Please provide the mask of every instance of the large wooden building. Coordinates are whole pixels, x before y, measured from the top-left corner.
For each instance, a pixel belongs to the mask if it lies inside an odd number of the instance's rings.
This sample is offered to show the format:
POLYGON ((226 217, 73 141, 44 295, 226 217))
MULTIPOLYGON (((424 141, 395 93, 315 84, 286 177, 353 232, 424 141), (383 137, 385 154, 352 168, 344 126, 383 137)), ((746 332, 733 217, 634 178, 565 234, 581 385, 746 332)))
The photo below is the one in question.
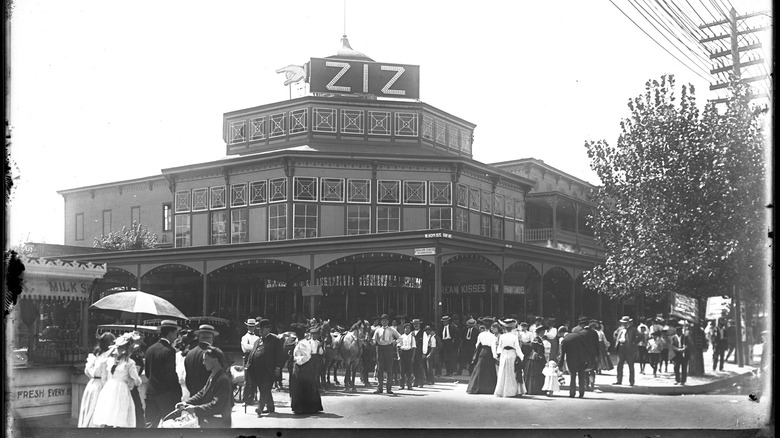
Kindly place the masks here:
POLYGON ((65 245, 90 247, 95 236, 119 230, 137 220, 160 237, 158 249, 95 253, 78 257, 108 265, 98 293, 117 286, 134 287, 163 296, 189 315, 212 314, 235 321, 259 315, 269 316, 282 323, 315 314, 341 321, 383 313, 414 315, 437 320, 443 314, 543 316, 571 322, 580 314, 614 318, 600 296, 582 287, 582 275, 603 258, 586 220, 594 206, 587 201, 592 185, 532 158, 485 165, 472 158, 474 124, 415 99, 405 99, 396 88, 415 87, 415 76, 405 83, 398 72, 414 72, 413 66, 383 65, 351 49, 345 39, 344 48, 334 57, 313 60, 303 68, 313 89, 310 96, 224 113, 222 127, 227 156, 220 160, 162 170, 160 175, 59 191, 65 202, 65 245), (363 72, 363 91, 371 74, 385 85, 379 94, 353 93, 346 70, 363 72), (316 76, 331 74, 326 92, 315 91, 316 76), (381 93, 395 93, 392 100, 382 98, 381 93))

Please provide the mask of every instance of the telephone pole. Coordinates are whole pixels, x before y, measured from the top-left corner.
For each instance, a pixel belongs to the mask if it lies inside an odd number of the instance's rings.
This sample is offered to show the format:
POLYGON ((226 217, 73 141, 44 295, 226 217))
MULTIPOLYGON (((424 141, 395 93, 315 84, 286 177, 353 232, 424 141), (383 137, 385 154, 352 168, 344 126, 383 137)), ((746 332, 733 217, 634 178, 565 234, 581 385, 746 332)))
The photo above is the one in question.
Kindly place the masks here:
MULTIPOLYGON (((710 43, 726 39, 730 40, 730 49, 717 51, 708 49, 711 60, 719 60, 730 57, 731 65, 725 65, 725 62, 721 62, 721 66, 710 70, 711 74, 726 75, 730 73, 736 80, 741 78, 743 82, 750 83, 769 79, 767 73, 743 78, 743 68, 755 65, 763 65, 765 61, 762 57, 752 58, 746 62, 742 62, 740 58, 742 52, 747 52, 763 48, 761 42, 746 41, 750 44, 740 45, 740 37, 770 29, 770 26, 761 26, 739 30, 738 26, 750 18, 770 14, 766 12, 757 12, 739 16, 733 7, 728 16, 723 20, 702 25, 698 27, 703 30, 711 28, 727 26, 729 32, 698 40, 701 44, 710 43)), ((711 91, 728 88, 730 82, 727 75, 725 80, 710 86, 711 91)), ((757 93, 752 95, 753 98, 770 97, 769 93, 757 93)), ((716 103, 725 103, 729 98, 719 98, 712 101, 716 103)), ((771 87, 771 80, 768 85, 771 87)))

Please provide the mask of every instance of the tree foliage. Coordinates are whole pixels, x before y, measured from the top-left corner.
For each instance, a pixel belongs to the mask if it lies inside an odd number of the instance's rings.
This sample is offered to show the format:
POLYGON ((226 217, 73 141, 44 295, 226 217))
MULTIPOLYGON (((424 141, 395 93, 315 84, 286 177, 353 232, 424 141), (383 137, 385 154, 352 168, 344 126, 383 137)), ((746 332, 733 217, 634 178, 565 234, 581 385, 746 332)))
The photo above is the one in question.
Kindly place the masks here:
POLYGON ((765 137, 762 128, 763 110, 750 105, 749 89, 744 83, 733 81, 730 89, 732 96, 723 115, 710 103, 701 111, 697 108, 694 90, 689 84, 677 97, 673 76, 663 76, 660 81, 647 81, 644 94, 628 101, 631 116, 621 122, 622 132, 615 147, 603 141, 585 142, 592 168, 604 183, 594 194, 597 211, 593 224, 596 237, 606 250, 606 260, 586 275, 586 285, 614 297, 655 296, 675 292, 697 297, 731 294, 732 284, 741 287, 746 298, 758 297, 763 290, 768 258, 768 224, 765 203, 766 179, 765 137))
POLYGON ((93 247, 120 251, 127 250, 151 249, 156 247, 157 243, 157 235, 148 231, 147 227, 134 220, 130 228, 123 227, 121 231, 114 232, 94 238, 93 247))

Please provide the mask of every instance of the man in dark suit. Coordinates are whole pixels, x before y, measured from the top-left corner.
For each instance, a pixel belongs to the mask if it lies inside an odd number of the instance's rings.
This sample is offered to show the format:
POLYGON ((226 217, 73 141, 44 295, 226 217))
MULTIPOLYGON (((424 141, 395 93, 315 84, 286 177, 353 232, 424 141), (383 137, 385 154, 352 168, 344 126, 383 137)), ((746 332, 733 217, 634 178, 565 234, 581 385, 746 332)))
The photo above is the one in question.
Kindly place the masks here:
POLYGON ((676 329, 677 333, 671 338, 670 354, 673 365, 676 380, 675 385, 685 385, 687 378, 687 373, 688 363, 694 348, 693 341, 689 333, 688 324, 684 321, 676 329))
POLYGON ((476 347, 476 339, 479 335, 479 331, 476 326, 477 324, 473 318, 466 321, 466 328, 464 332, 460 350, 460 356, 458 374, 460 374, 464 366, 468 366, 469 374, 471 374, 473 367, 471 364, 473 355, 476 347))
POLYGON ((445 376, 453 376, 455 369, 455 362, 457 359, 457 354, 460 343, 460 332, 457 326, 451 323, 451 318, 446 315, 441 318, 443 326, 439 333, 439 336, 442 342, 442 359, 445 366, 446 372, 445 376))
POLYGON ((590 319, 585 316, 580 316, 578 319, 578 325, 572 328, 571 333, 577 333, 584 329, 589 323, 590 319))
POLYGON ((215 338, 219 333, 212 325, 204 324, 199 326, 199 329, 194 332, 198 339, 198 345, 194 347, 188 352, 184 362, 186 374, 185 381, 186 386, 191 396, 198 393, 205 385, 211 372, 206 369, 203 363, 203 351, 212 346, 215 338))
POLYGON ((157 428, 162 417, 173 411, 176 405, 181 399, 181 388, 176 371, 176 351, 171 344, 178 338, 179 328, 175 321, 163 320, 159 326, 160 340, 148 348, 146 352, 144 372, 148 378, 146 397, 146 420, 152 428, 157 428))
POLYGON ((640 338, 637 330, 632 324, 633 320, 627 316, 623 316, 619 322, 621 325, 614 333, 614 341, 618 355, 617 374, 617 381, 613 384, 621 386, 623 375, 623 365, 627 362, 629 371, 629 382, 630 386, 634 386, 635 380, 635 374, 634 363, 638 353, 638 345, 640 338))
MULTIPOLYGON (((276 412, 272 393, 273 382, 277 379, 286 360, 286 354, 281 340, 271 333, 272 325, 268 319, 262 319, 258 322, 259 336, 247 360, 246 370, 259 388, 260 393, 258 406, 256 410, 257 416, 260 417, 265 406, 268 414, 276 412)), ((249 400, 245 398, 245 403, 249 400)))
POLYGON ((564 361, 568 368, 571 376, 569 388, 569 397, 575 397, 577 382, 579 378, 579 397, 584 398, 586 379, 586 369, 589 365, 588 357, 585 346, 585 339, 581 333, 569 333, 565 335, 561 344, 561 353, 559 363, 559 368, 563 367, 564 361))
POLYGON ((414 378, 413 387, 422 387, 425 380, 425 374, 423 364, 422 344, 423 340, 424 331, 421 326, 422 322, 420 319, 416 318, 411 321, 413 328, 412 333, 415 339, 417 347, 414 352, 412 365, 413 369, 414 378))

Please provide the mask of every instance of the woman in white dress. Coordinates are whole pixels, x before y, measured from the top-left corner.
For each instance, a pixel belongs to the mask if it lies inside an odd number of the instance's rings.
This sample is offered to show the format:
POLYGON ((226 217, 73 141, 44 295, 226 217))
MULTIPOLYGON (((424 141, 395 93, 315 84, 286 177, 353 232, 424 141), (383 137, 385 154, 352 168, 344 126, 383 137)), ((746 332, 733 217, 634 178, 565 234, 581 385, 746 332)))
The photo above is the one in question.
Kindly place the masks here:
POLYGON ((130 391, 131 387, 140 385, 141 381, 134 361, 129 358, 130 348, 133 342, 131 333, 125 333, 114 342, 111 354, 106 362, 107 372, 103 377, 105 383, 99 395, 92 422, 97 426, 135 428, 136 424, 135 406, 130 391))
MULTIPOLYGON (((514 397, 526 393, 525 387, 516 372, 516 361, 519 362, 523 358, 518 337, 516 333, 508 331, 499 335, 496 353, 499 361, 499 368, 497 376, 497 382, 494 395, 500 397, 514 397)), ((516 326, 516 320, 506 320, 502 323, 511 330, 516 326)))
POLYGON ((102 377, 107 373, 106 362, 110 353, 110 348, 115 339, 113 334, 107 332, 100 336, 98 345, 94 352, 89 354, 84 372, 90 379, 85 388, 81 401, 78 427, 82 428, 89 427, 96 427, 92 421, 99 394, 104 384, 102 377))

